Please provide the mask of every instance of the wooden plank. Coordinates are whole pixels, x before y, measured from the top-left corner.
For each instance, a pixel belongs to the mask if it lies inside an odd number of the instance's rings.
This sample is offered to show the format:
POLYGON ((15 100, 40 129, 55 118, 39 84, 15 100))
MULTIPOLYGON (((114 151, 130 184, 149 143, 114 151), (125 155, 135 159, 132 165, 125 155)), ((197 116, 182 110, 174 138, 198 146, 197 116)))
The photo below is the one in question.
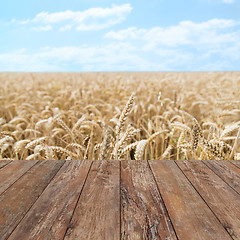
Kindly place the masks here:
POLYGON ((227 232, 208 207, 179 168, 174 161, 149 161, 161 194, 176 232, 179 239, 191 239, 198 240, 202 239, 215 240, 223 240, 232 239, 227 232))
POLYGON ((7 189, 16 181, 26 173, 31 167, 37 163, 37 161, 21 161, 17 160, 12 162, 0 170, 0 183, 1 181, 0 188, 0 195, 7 189))
POLYGON ((161 197, 152 173, 147 161, 122 161, 121 164, 121 231, 121 239, 129 240, 134 239, 177 239, 172 225, 161 197))
POLYGON ((205 165, 200 161, 180 161, 176 163, 184 172, 188 178, 205 201, 220 221, 224 227, 229 233, 233 239, 240 240, 240 199, 239 194, 230 187, 219 177, 205 165))
POLYGON ((92 166, 81 195, 72 219, 64 239, 72 240, 75 239, 97 239, 112 240, 119 239, 120 235, 120 208, 119 210, 120 202, 120 161, 95 161, 92 166))
POLYGON ((230 161, 230 162, 239 168, 240 168, 240 160, 234 160, 230 161))
POLYGON ((216 161, 210 160, 212 161, 203 161, 210 169, 222 179, 237 192, 240 194, 240 168, 232 164, 228 161, 216 161))
POLYGON ((61 169, 47 187, 39 198, 14 231, 9 238, 9 240, 30 239, 34 240, 39 239, 49 240, 56 239, 63 239, 75 207, 89 170, 92 163, 89 161, 67 161, 61 169))
POLYGON ((1 195, 0 200, 0 233, 1 239, 7 239, 11 233, 15 228, 46 187, 54 176, 64 163, 64 161, 40 161, 35 165, 6 191, 1 195))
POLYGON ((9 160, 0 160, 0 170, 2 168, 11 162, 13 161, 9 160))

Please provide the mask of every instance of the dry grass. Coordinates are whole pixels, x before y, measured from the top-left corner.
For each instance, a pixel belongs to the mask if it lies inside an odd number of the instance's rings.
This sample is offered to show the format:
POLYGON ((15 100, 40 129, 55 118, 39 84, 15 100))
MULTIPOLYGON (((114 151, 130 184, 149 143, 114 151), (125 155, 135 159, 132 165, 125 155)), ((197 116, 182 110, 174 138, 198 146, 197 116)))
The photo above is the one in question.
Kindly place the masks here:
POLYGON ((229 72, 225 73, 85 73, 42 74, 0 73, 0 159, 91 159, 160 159, 175 159, 179 160, 188 159, 240 159, 240 145, 238 140, 240 125, 240 73, 229 72))

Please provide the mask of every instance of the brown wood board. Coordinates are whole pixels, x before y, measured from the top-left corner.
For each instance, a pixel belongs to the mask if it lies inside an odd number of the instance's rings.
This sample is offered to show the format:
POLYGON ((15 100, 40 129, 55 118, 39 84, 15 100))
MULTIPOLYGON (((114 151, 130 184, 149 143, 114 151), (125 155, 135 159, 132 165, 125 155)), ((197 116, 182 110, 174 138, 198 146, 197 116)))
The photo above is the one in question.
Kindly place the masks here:
POLYGON ((13 161, 7 165, 3 168, 0 169, 0 195, 7 189, 16 181, 21 177, 33 166, 38 162, 36 161, 13 161))
POLYGON ((231 163, 240 168, 240 160, 232 160, 231 163))
POLYGON ((119 239, 120 233, 120 191, 119 193, 120 185, 120 161, 94 161, 87 179, 71 221, 68 230, 64 239, 72 240, 75 239, 85 239, 112 240, 119 239))
POLYGON ((75 207, 89 170, 91 165, 91 161, 67 161, 54 178, 21 222, 14 231, 8 240, 30 239, 35 240, 35 239, 54 240, 63 239, 75 207))
POLYGON ((235 191, 218 176, 204 164, 200 161, 176 161, 177 165, 179 166, 201 196, 214 213, 221 223, 225 229, 226 229, 233 239, 240 240, 240 198, 239 194, 235 191))
POLYGON ((200 240, 204 239, 213 240, 232 239, 230 236, 215 216, 184 175, 181 171, 177 166, 174 161, 149 161, 163 199, 167 208, 172 222, 176 232, 179 239, 189 239, 200 240))
POLYGON ((172 225, 166 209, 162 200, 155 181, 152 173, 147 161, 122 161, 121 164, 121 231, 121 239, 131 240, 132 239, 177 239, 172 225))
POLYGON ((222 179, 237 192, 240 194, 240 168, 239 168, 231 163, 232 162, 224 161, 203 161, 212 171, 222 179))
POLYGON ((0 240, 37 239, 51 240, 94 239, 120 239, 124 240, 131 239, 166 239, 181 240, 216 239, 220 240, 239 239, 239 215, 240 196, 239 191, 240 165, 238 161, 123 161, 17 161, 13 160, 2 164, 0 170, 0 188, 2 192, 0 196, 0 240))
POLYGON ((0 170, 2 168, 11 162, 11 160, 0 160, 0 170))
POLYGON ((22 219, 37 199, 60 168, 64 163, 64 161, 40 161, 35 165, 22 177, 17 181, 1 195, 0 200, 0 239, 7 239, 11 233, 22 219))

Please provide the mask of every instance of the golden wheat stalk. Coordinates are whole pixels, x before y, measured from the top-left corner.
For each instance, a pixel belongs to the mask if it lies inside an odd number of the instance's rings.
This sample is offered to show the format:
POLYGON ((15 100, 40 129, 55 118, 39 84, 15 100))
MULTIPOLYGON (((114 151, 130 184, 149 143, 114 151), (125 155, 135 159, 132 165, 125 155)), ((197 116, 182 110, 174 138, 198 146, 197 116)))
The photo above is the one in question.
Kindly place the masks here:
POLYGON ((209 141, 203 138, 202 141, 203 146, 207 149, 206 150, 216 158, 221 160, 225 160, 225 158, 224 154, 219 147, 213 144, 209 141))
POLYGON ((131 150, 135 149, 139 142, 138 141, 133 143, 132 143, 128 145, 122 149, 119 155, 119 159, 121 159, 121 157, 125 155, 131 151, 131 150))
POLYGON ((46 141, 47 139, 47 137, 42 137, 38 138, 28 143, 25 147, 27 149, 31 149, 35 147, 35 146, 40 144, 46 141))
POLYGON ((111 139, 110 129, 108 128, 107 128, 104 138, 103 142, 101 146, 100 154, 99 159, 102 160, 106 160, 107 158, 110 147, 111 139))
POLYGON ((129 124, 125 132, 125 133, 122 134, 120 140, 116 142, 115 146, 113 150, 113 159, 119 159, 121 152, 121 151, 126 144, 128 140, 130 140, 133 136, 134 138, 135 134, 140 130, 135 130, 137 129, 133 128, 131 124, 129 124))
POLYGON ((78 158, 78 155, 68 150, 67 150, 64 148, 56 146, 50 146, 49 149, 55 152, 59 153, 63 155, 69 156, 75 158, 76 160, 80 160, 78 158))
POLYGON ((135 97, 135 92, 133 92, 128 101, 124 109, 123 110, 119 119, 119 122, 116 127, 116 138, 118 142, 119 136, 120 134, 123 129, 124 129, 127 117, 131 111, 133 106, 133 104, 135 97))
POLYGON ((143 140, 139 141, 136 147, 135 156, 134 154, 135 160, 140 160, 142 159, 146 148, 149 143, 155 138, 161 134, 168 133, 168 130, 162 130, 160 131, 159 131, 151 135, 147 140, 143 140))
POLYGON ((229 160, 232 160, 234 157, 235 150, 237 146, 238 141, 240 137, 240 128, 239 128, 236 139, 232 148, 232 149, 231 153, 229 157, 229 160))
POLYGON ((173 145, 169 145, 161 156, 161 160, 171 159, 170 158, 170 154, 171 150, 175 147, 173 145))
POLYGON ((73 133, 70 128, 66 125, 62 119, 59 118, 61 117, 55 117, 54 120, 67 132, 74 142, 75 140, 75 138, 73 133))

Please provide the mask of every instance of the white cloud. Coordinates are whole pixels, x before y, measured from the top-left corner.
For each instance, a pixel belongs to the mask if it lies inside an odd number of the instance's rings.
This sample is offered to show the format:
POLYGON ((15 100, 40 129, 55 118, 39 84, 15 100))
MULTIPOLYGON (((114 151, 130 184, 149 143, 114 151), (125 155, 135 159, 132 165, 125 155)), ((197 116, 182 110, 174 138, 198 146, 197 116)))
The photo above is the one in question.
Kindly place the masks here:
POLYGON ((144 55, 152 54, 152 56, 156 56, 157 61, 164 60, 168 66, 176 67, 181 65, 183 70, 189 66, 189 70, 196 69, 197 63, 202 64, 200 70, 205 67, 208 69, 212 70, 214 66, 221 66, 221 68, 230 70, 239 64, 236 63, 240 60, 240 32, 239 30, 240 22, 232 20, 222 19, 212 19, 207 21, 199 23, 190 21, 183 21, 176 25, 167 27, 163 27, 159 26, 148 29, 142 28, 132 27, 118 31, 111 31, 105 34, 104 38, 119 42, 123 41, 130 42, 135 45, 138 50, 144 55), (224 68, 219 62, 228 62, 224 68), (213 63, 218 59, 218 65, 213 63), (210 61, 214 64, 209 64, 210 61))
MULTIPOLYGON (((183 21, 176 25, 167 27, 158 26, 149 29, 143 28, 132 27, 118 31, 111 31, 105 34, 104 41, 96 45, 67 46, 59 47, 45 47, 32 51, 28 49, 21 49, 12 53, 0 54, 0 70, 9 71, 9 70, 20 71, 124 71, 156 71, 207 70, 211 71, 216 70, 239 70, 240 54, 240 22, 232 20, 220 19, 211 19, 211 20, 199 23, 190 21, 183 21)), ((60 31, 66 31, 76 26, 65 22, 60 31)), ((100 27, 100 22, 96 27, 93 23, 86 26, 78 26, 90 29, 100 27)), ((49 25, 54 24, 45 22, 45 27, 49 25)), ((107 22, 101 24, 107 24, 107 22)))
POLYGON ((47 26, 32 27, 31 30, 36 31, 48 31, 52 30, 52 26, 50 25, 45 25, 47 26))
POLYGON ((234 3, 234 0, 222 0, 223 3, 234 3))
MULTIPOLYGON (((91 8, 84 11, 74 11, 68 10, 60 12, 53 13, 43 12, 38 13, 33 19, 29 19, 18 21, 19 24, 23 24, 25 25, 30 24, 34 25, 41 24, 39 25, 46 24, 57 25, 60 31, 68 30, 73 27, 78 31, 97 30, 107 28, 116 24, 124 20, 128 14, 133 10, 130 4, 124 4, 122 5, 113 5, 108 8, 91 8), (64 26, 59 26, 59 24, 64 24, 64 26)), ((40 26, 33 26, 37 28, 40 26)))
MULTIPOLYGON (((30 23, 32 21, 29 19, 25 19, 27 20, 18 21, 18 23, 23 25, 26 24, 30 23)), ((16 20, 15 19, 15 21, 16 21, 16 20)))
POLYGON ((118 31, 111 31, 105 34, 105 38, 121 41, 140 41, 143 49, 148 50, 146 51, 157 49, 155 48, 166 46, 164 47, 173 48, 181 46, 185 46, 197 48, 206 48, 219 47, 225 44, 230 44, 235 43, 240 40, 240 36, 239 31, 236 31, 235 27, 240 26, 240 22, 232 20, 220 19, 212 19, 205 22, 197 23, 190 21, 181 21, 178 25, 166 27, 155 27, 148 29, 140 29, 133 27, 126 29, 118 31))
POLYGON ((86 45, 78 46, 68 46, 56 48, 46 47, 42 48, 35 52, 30 52, 25 49, 21 49, 12 53, 0 54, 0 70, 9 71, 69 71, 69 65, 74 66, 76 71, 110 71, 114 69, 116 71, 123 71, 136 69, 152 68, 156 69, 157 65, 145 59, 137 54, 136 49, 133 45, 126 43, 121 43, 117 45, 113 43, 110 43, 104 46, 90 46, 86 45), (63 68, 67 66, 67 69, 63 68))
POLYGON ((2 71, 57 71, 55 70, 59 68, 58 67, 55 63, 48 63, 47 61, 43 61, 38 58, 35 54, 29 54, 26 49, 20 49, 11 53, 0 54, 0 58, 1 68, 2 71))
POLYGON ((105 34, 105 37, 108 38, 119 40, 131 39, 135 39, 140 38, 146 34, 147 30, 145 29, 138 29, 135 27, 131 27, 126 29, 118 31, 111 31, 105 34))
POLYGON ((69 24, 64 26, 60 28, 59 27, 59 31, 64 31, 71 30, 72 29, 72 25, 69 24))

